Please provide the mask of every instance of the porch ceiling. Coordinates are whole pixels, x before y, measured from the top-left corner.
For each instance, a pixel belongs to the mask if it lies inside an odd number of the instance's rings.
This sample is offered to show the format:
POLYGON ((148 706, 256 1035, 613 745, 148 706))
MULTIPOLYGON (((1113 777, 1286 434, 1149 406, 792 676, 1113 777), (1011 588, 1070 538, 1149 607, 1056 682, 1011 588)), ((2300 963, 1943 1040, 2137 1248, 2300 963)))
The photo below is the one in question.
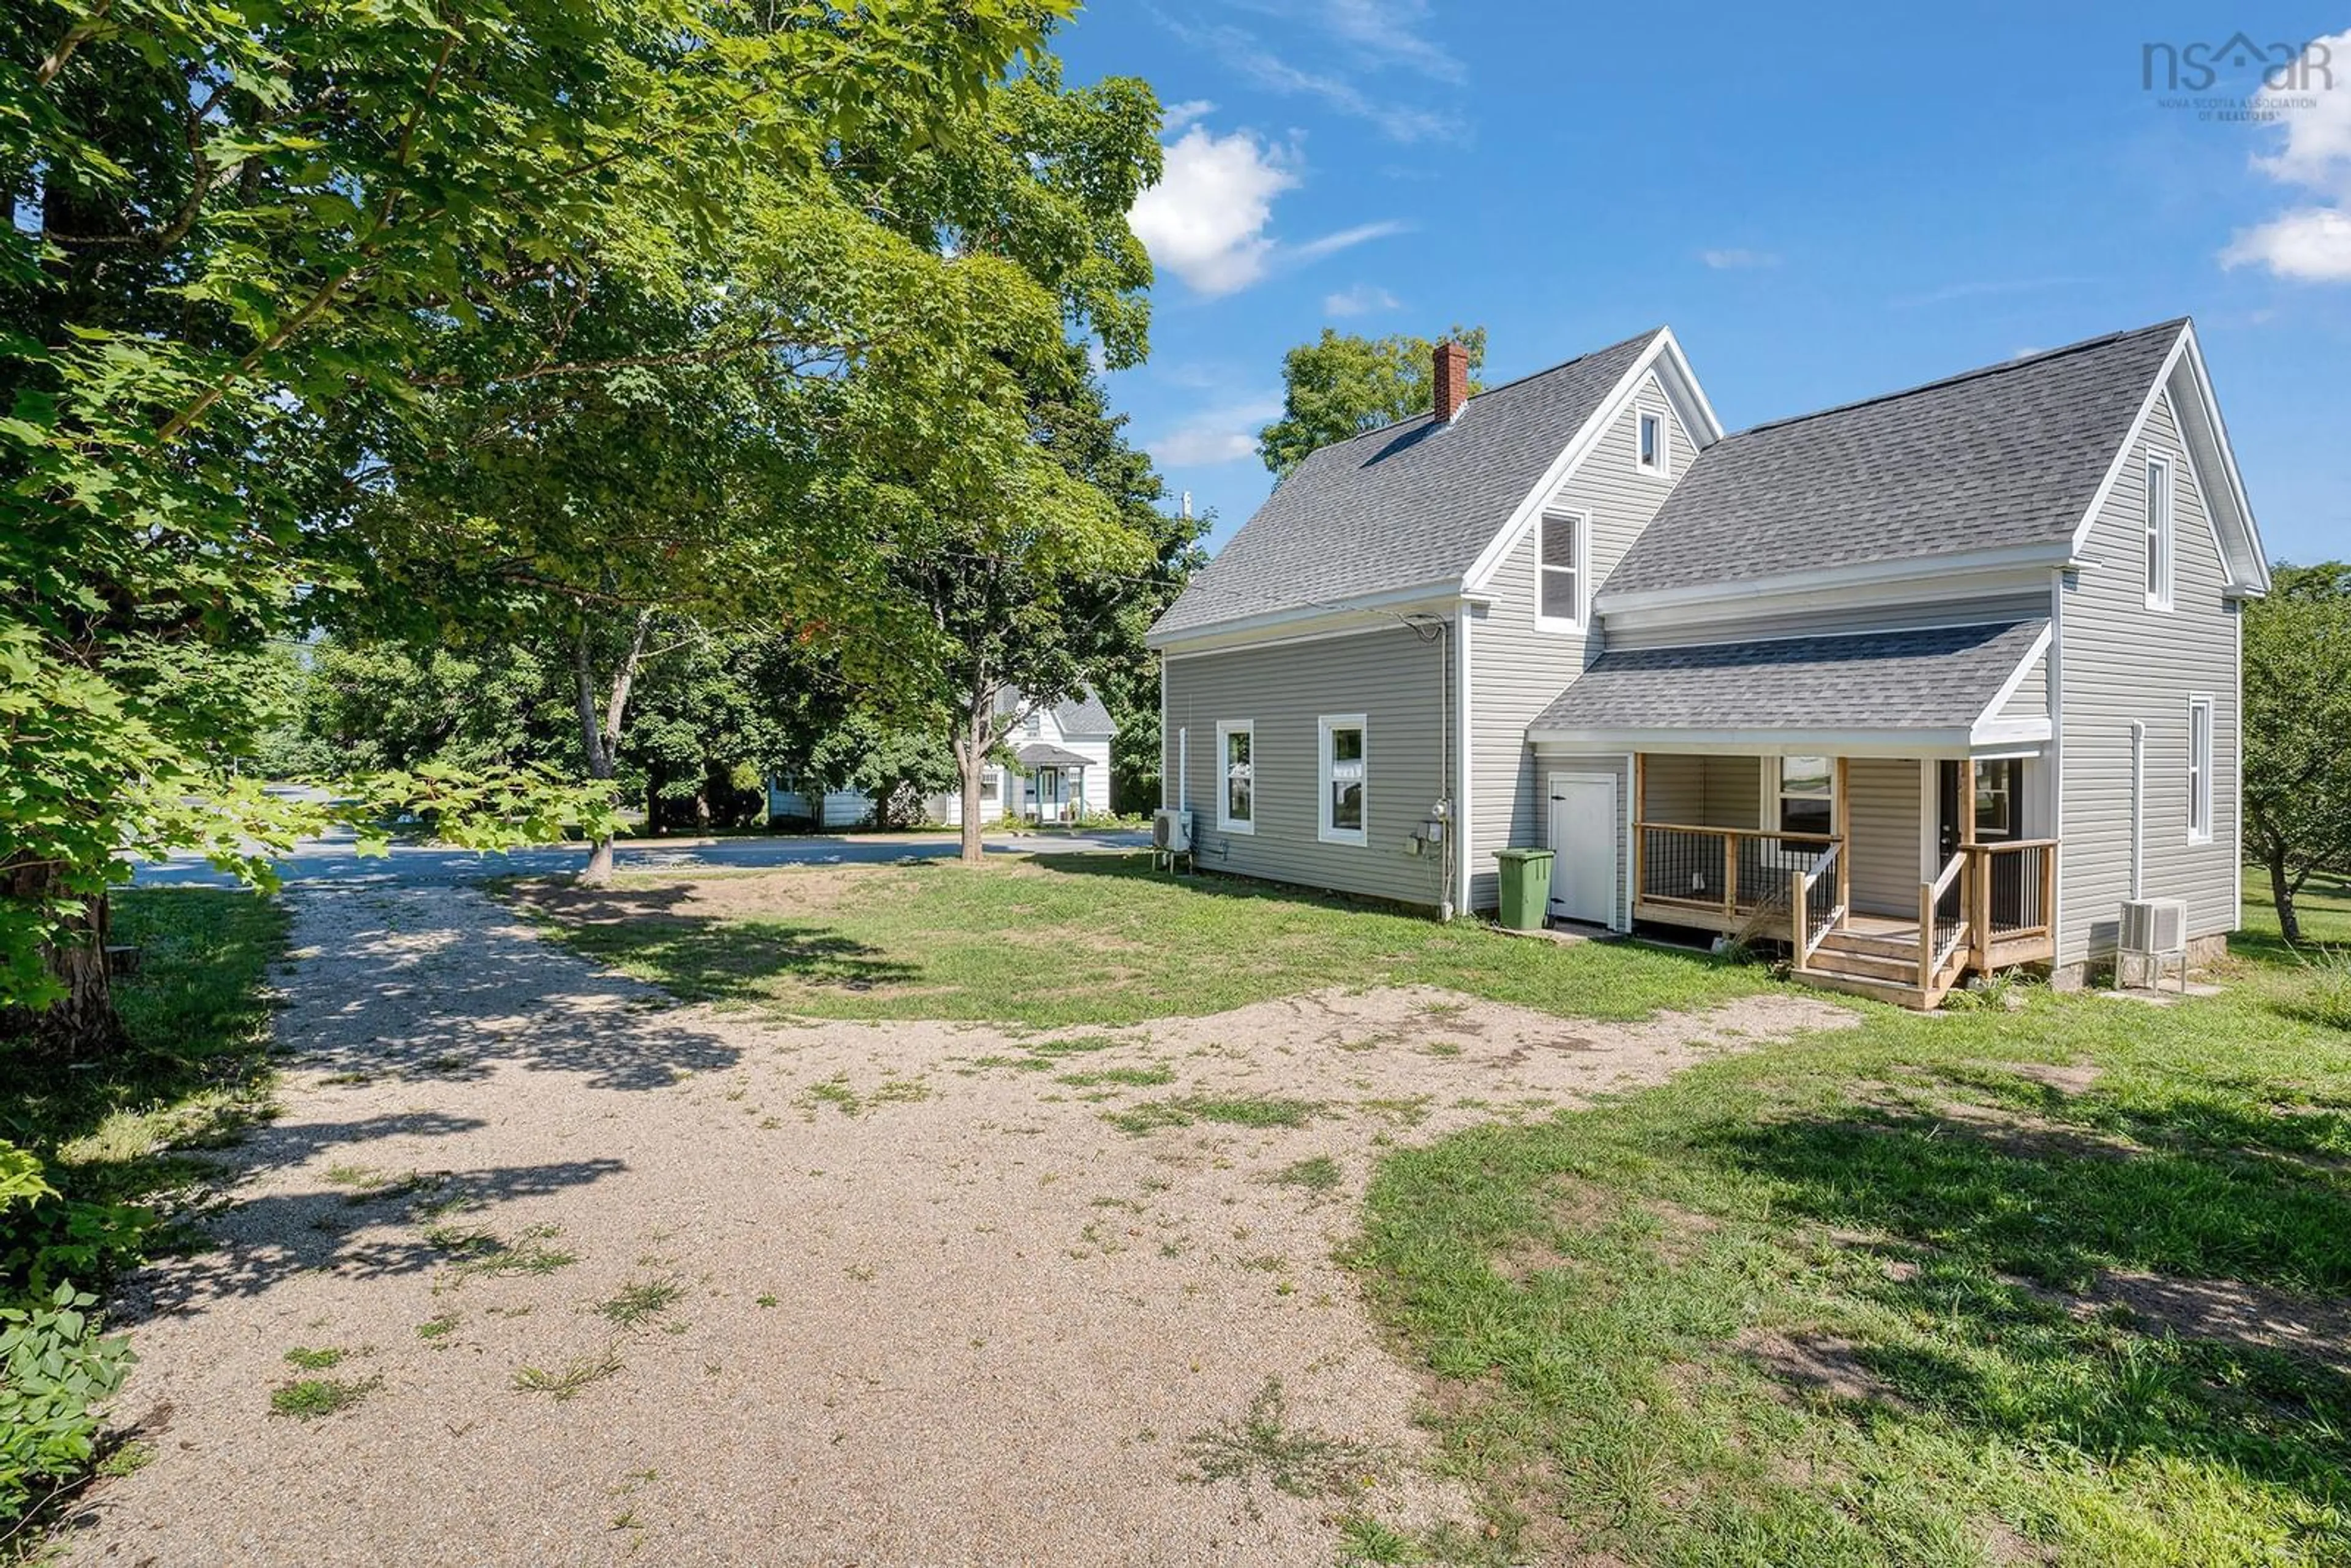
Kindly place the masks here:
POLYGON ((2046 647, 2049 629, 2045 619, 2004 623, 1620 651, 1605 653, 1528 727, 1534 741, 1661 750, 1717 748, 1923 755, 2034 750, 2048 739, 2048 717, 1994 716, 2046 647))

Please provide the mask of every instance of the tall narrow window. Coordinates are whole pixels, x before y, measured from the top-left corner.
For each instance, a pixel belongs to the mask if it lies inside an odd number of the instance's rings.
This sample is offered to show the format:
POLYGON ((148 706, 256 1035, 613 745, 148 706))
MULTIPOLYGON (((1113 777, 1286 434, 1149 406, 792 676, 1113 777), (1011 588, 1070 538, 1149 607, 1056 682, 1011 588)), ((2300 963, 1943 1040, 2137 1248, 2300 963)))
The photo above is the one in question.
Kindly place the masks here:
POLYGON ((2146 599, 2149 608, 2169 611, 2173 601, 2174 546, 2172 466, 2168 458, 2150 455, 2146 464, 2146 599))
POLYGON ((1583 618, 1584 559, 1588 541, 1588 524, 1584 513, 1544 512, 1540 521, 1540 547, 1538 623, 1547 630, 1580 630, 1583 618))
POLYGON ((1644 410, 1636 413, 1636 460, 1638 470, 1646 474, 1665 475, 1667 464, 1666 428, 1662 413, 1644 410))
POLYGON ((1779 765, 1779 830, 1783 833, 1827 836, 1834 831, 1834 764, 1828 757, 1782 757, 1779 765))
POLYGON ((1253 723, 1249 721, 1225 721, 1217 726, 1222 778, 1218 799, 1218 825, 1224 831, 1247 833, 1254 831, 1254 770, 1253 723))
POLYGON ((2205 696, 2193 696, 2189 704, 2188 835, 2191 842, 2210 842, 2212 837, 2212 700, 2205 696))
POLYGON ((1323 841, 1358 844, 1365 843, 1367 764, 1366 728, 1364 715, 1324 716, 1319 720, 1322 797, 1318 836, 1323 841))

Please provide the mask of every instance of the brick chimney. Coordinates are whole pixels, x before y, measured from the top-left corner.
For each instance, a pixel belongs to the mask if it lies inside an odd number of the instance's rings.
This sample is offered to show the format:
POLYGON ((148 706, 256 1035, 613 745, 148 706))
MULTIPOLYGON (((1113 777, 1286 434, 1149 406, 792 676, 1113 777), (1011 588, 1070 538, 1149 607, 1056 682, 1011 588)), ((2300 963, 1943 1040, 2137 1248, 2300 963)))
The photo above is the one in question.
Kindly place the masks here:
POLYGON ((1437 423, 1447 423, 1456 418, 1468 399, 1468 378, 1469 357, 1466 347, 1446 340, 1436 344, 1433 356, 1435 397, 1434 411, 1437 423))

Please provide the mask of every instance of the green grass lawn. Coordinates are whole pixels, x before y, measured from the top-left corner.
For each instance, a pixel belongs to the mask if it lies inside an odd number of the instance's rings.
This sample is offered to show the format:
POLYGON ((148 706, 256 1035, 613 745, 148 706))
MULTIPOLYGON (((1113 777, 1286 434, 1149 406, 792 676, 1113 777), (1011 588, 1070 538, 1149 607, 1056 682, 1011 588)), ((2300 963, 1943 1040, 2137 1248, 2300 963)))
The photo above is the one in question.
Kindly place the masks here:
POLYGON ((203 1151, 230 1144, 267 1110, 270 1084, 268 970, 284 952, 286 916, 275 901, 253 894, 193 889, 144 889, 118 893, 113 901, 113 939, 141 948, 139 972, 116 981, 117 1004, 132 1040, 129 1049, 96 1061, 65 1064, 10 1060, 0 1090, 0 1138, 37 1154, 64 1200, 83 1207, 66 1235, 61 1206, 51 1203, 17 1223, 13 1247, 62 1244, 89 1260, 73 1270, 77 1283, 96 1287, 114 1269, 132 1264, 155 1239, 137 1210, 163 1203, 216 1171, 203 1151))
MULTIPOLYGON (((1530 1126, 1485 1128, 1390 1156, 1376 1175, 1354 1262, 1402 1353, 1426 1369, 1447 1463, 1487 1500, 1497 1561, 1593 1560, 1634 1563, 2340 1563, 2351 1561, 2351 1355, 2302 1355, 2199 1317, 2211 1303, 2351 1326, 2351 1014, 2322 1004, 2342 971, 2282 955, 2266 911, 2255 909, 2225 995, 2171 1006, 2029 990, 2024 1007, 1916 1017, 1872 1007, 1865 1027, 1719 1061, 1624 1102, 1530 1126), (2187 1283, 2206 1306, 2166 1307, 2165 1282, 2187 1283)), ((2305 915, 2314 936, 2351 936, 2351 900, 2305 915)))
POLYGON ((1644 1018, 1660 1008, 1698 1009, 1773 986, 1761 969, 1618 943, 1562 944, 1507 937, 1466 923, 1447 927, 1415 915, 1226 877, 1158 876, 1138 854, 1045 854, 973 868, 943 862, 675 878, 624 877, 606 894, 541 882, 517 884, 515 894, 568 944, 687 999, 756 1005, 783 1013, 830 1018, 974 1019, 1043 1027, 1126 1024, 1167 1016, 1206 1014, 1320 988, 1431 984, 1564 1014, 1614 1019, 1644 1018))

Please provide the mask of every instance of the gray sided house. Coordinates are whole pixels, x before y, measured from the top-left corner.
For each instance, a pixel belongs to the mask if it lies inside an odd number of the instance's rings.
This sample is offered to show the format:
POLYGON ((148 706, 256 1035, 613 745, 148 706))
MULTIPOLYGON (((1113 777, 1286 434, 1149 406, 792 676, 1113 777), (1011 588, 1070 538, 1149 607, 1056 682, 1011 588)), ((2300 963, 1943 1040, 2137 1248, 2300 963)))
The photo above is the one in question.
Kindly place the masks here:
POLYGON ((2238 921, 2239 606, 2268 586, 2262 549, 2190 324, 2182 320, 2104 338, 1847 406, 1726 435, 1671 331, 1663 329, 1468 398, 1459 350, 1439 347, 1435 412, 1318 450, 1289 476, 1150 632, 1163 660, 1165 805, 1188 810, 1204 866, 1459 912, 1497 903, 1499 850, 1551 847, 1552 918, 1618 929, 1662 925, 1788 944, 1808 978, 1925 1007, 1967 974, 2032 962, 2074 976, 2116 955, 2126 902, 2179 900, 2189 946, 2215 945, 2238 921))

